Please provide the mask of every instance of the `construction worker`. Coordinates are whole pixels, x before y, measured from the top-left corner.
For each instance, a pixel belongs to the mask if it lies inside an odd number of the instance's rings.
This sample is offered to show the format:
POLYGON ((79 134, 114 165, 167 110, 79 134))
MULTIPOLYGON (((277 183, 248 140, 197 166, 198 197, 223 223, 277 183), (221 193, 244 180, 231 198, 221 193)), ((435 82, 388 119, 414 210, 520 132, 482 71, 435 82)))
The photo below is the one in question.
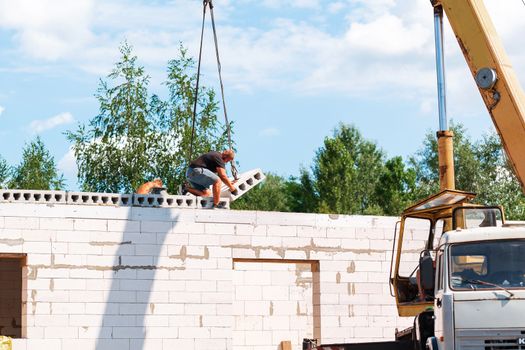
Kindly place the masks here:
POLYGON ((218 205, 220 197, 221 187, 221 180, 229 189, 233 194, 237 191, 227 176, 224 164, 233 161, 235 155, 232 149, 220 152, 212 151, 204 154, 191 162, 186 174, 186 178, 189 184, 185 189, 188 192, 197 196, 208 197, 213 194, 213 208, 223 208, 218 205), (212 192, 208 188, 212 186, 212 192))

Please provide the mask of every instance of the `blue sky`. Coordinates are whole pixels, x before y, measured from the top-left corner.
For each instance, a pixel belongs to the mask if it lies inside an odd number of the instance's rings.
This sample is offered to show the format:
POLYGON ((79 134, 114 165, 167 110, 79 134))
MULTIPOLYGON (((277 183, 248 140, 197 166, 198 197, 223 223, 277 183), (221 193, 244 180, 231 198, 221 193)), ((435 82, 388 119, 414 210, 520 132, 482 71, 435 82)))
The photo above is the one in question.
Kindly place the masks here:
MULTIPOLYGON (((410 156, 418 150, 426 132, 437 129, 437 120, 432 9, 428 0, 214 0, 229 117, 235 121, 235 134, 241 171, 258 168, 283 175, 296 175, 301 166, 308 166, 322 142, 341 121, 356 125, 365 137, 376 142, 390 156, 410 156)), ((133 45, 137 55, 151 77, 151 91, 163 95, 166 61, 175 57, 179 42, 183 42, 193 56, 197 56, 202 6, 201 0, 144 1, 134 0, 0 0, 0 154, 12 165, 19 163, 24 144, 40 134, 66 176, 69 189, 76 189, 76 166, 63 131, 76 129, 77 123, 85 123, 97 114, 98 106, 94 97, 99 79, 107 75, 118 58, 118 46, 125 38, 133 45)), ((446 49, 449 117, 465 125, 474 139, 492 128, 490 120, 453 36, 447 28, 446 49)), ((525 77, 525 47, 522 39, 525 34, 525 7, 520 0, 485 0, 522 83, 525 77)), ((205 55, 203 70, 203 85, 218 87, 212 37, 208 21, 205 36, 205 55)))

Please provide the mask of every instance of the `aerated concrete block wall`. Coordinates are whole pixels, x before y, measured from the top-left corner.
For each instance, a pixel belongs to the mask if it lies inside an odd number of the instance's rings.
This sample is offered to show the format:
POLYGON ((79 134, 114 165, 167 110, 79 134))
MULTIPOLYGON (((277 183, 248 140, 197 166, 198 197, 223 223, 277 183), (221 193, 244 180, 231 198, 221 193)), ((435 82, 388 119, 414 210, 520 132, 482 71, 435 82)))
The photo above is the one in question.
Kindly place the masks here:
POLYGON ((301 349, 302 338, 320 338, 323 343, 352 342, 393 339, 394 329, 409 326, 413 320, 398 318, 387 282, 395 217, 348 216, 173 208, 154 208, 54 203, 0 203, 0 261, 9 257, 25 261, 22 270, 22 317, 13 321, 21 328, 22 339, 14 339, 14 350, 101 350, 244 349, 277 350, 281 341, 290 340, 294 349, 301 349))

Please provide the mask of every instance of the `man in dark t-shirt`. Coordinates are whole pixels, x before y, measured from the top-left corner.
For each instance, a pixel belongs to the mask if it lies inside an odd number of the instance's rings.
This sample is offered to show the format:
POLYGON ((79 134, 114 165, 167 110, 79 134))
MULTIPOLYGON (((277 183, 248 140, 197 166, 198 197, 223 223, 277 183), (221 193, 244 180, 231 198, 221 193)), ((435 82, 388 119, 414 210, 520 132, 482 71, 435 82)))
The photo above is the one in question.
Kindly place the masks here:
POLYGON ((227 176, 224 164, 234 160, 235 155, 233 150, 226 150, 220 153, 213 151, 204 154, 191 162, 186 174, 186 178, 190 185, 191 186, 186 187, 187 191, 197 196, 208 197, 213 193, 213 207, 218 209, 219 198, 220 200, 221 180, 226 185, 227 185, 231 192, 236 192, 235 188, 227 176), (212 193, 208 187, 213 186, 213 191, 212 193))

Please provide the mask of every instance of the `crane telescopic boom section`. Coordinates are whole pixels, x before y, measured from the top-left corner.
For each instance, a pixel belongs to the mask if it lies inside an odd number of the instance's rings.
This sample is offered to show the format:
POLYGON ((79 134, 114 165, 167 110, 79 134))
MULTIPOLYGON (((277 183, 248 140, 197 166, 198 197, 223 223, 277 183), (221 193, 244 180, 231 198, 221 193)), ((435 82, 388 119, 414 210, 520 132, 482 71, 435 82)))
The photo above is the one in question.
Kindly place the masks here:
POLYGON ((488 13, 482 0, 432 0, 433 7, 442 7, 454 32, 464 56, 470 69, 500 137, 504 148, 524 192, 525 176, 525 95, 488 13))

